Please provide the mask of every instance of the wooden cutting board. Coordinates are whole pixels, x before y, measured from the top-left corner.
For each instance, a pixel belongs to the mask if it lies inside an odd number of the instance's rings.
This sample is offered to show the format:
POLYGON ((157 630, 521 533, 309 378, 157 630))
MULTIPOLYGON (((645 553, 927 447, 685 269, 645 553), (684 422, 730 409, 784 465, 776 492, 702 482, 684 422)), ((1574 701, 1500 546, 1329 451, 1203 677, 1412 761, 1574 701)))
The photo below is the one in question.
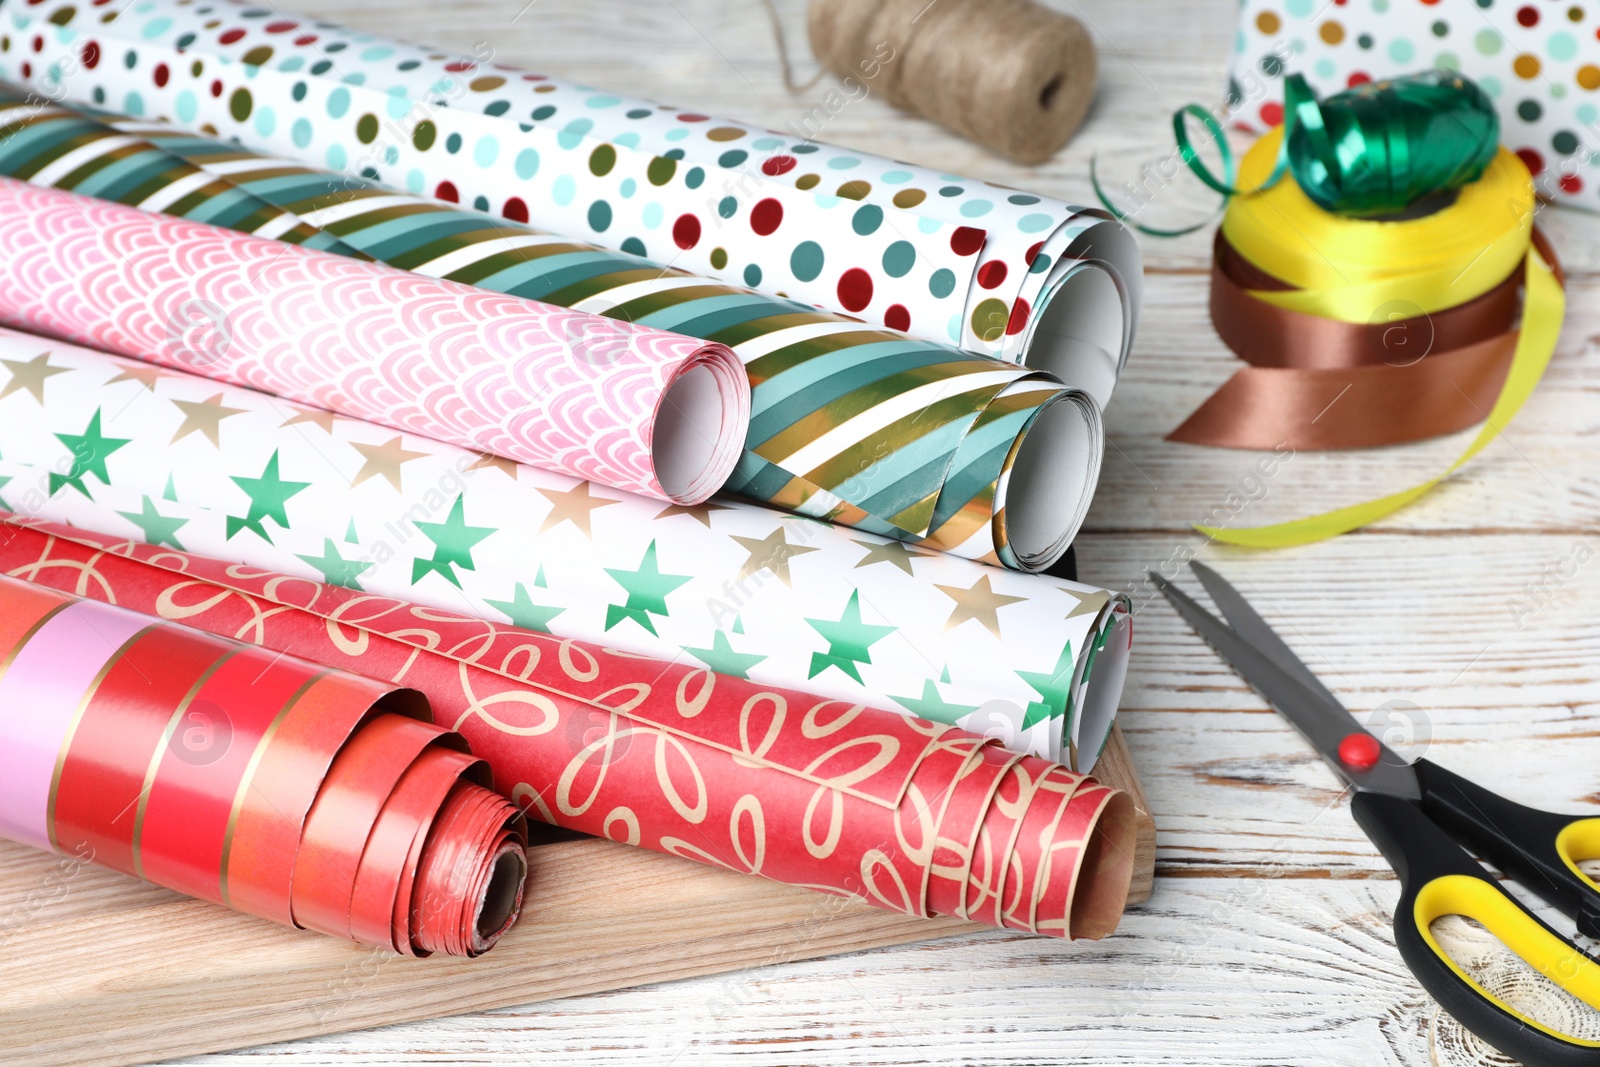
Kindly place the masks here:
MULTIPOLYGON (((518 924, 491 953, 478 960, 414 959, 284 927, 186 898, 106 869, 0 841, 0 1060, 8 1064, 120 1065, 440 1016, 947 936, 976 928, 964 920, 914 918, 616 843, 584 838, 553 841, 530 849, 529 903, 518 924)), ((1156 831, 1119 730, 1096 768, 1096 777, 1131 793, 1140 812, 1131 904, 1149 897, 1153 875, 1156 831)))

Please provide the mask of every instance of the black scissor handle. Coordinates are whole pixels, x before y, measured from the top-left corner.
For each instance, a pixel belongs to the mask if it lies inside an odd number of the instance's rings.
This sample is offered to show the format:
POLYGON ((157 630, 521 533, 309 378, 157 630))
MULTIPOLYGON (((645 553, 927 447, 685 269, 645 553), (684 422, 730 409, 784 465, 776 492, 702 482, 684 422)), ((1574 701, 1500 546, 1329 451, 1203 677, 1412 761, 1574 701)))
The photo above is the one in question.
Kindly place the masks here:
POLYGON ((1421 809, 1447 832, 1573 920, 1580 934, 1600 940, 1600 888, 1577 869, 1577 860, 1600 858, 1600 818, 1557 814, 1515 803, 1425 759, 1413 763, 1422 788, 1421 809))
POLYGON ((1381 794, 1358 792, 1352 800, 1352 815, 1400 876, 1401 896, 1394 915, 1395 944, 1408 968, 1427 992, 1464 1027, 1495 1048, 1529 1067, 1600 1067, 1600 1043, 1561 1033, 1523 1014, 1488 992, 1448 956, 1432 935, 1431 923, 1440 916, 1456 913, 1477 921, 1520 958, 1578 999, 1600 1012, 1600 963, 1571 944, 1502 889, 1485 870, 1411 801, 1381 794))

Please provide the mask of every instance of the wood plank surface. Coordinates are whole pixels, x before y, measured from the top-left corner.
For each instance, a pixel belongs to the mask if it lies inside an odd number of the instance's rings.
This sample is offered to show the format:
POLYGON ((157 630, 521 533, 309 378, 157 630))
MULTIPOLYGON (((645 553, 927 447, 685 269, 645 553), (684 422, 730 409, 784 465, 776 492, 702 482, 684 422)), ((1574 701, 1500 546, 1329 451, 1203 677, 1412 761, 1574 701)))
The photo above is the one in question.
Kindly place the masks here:
MULTIPOLYGON (((776 955, 753 969, 196 1058, 193 1062, 304 1067, 405 1062, 641 1067, 936 1064, 1029 1065, 1261 1065, 1485 1067, 1506 1062, 1465 1041, 1401 966, 1388 929, 1397 885, 1353 821, 1329 771, 1162 603, 1152 603, 1142 575, 1199 555, 1239 583, 1360 717, 1378 710, 1411 721, 1429 756, 1526 804, 1600 811, 1600 217, 1561 208, 1540 213, 1569 272, 1569 319, 1546 379, 1519 418, 1467 469, 1419 503, 1370 528, 1327 543, 1269 554, 1209 546, 1190 526, 1222 510, 1234 526, 1302 515, 1415 484, 1445 467, 1465 437, 1377 451, 1297 456, 1256 490, 1254 454, 1172 445, 1161 438, 1236 368, 1205 318, 1209 234, 1145 240, 1147 308, 1127 374, 1106 415, 1111 447, 1079 555, 1084 578, 1130 591, 1140 608, 1122 723, 1160 829, 1155 894, 1109 940, 1088 947, 987 931, 803 962, 776 955)), ((809 110, 831 82, 794 97, 784 89, 765 8, 749 0, 304 0, 305 13, 463 51, 489 41, 500 61, 777 127, 809 110)), ((1227 0, 1049 0, 1090 25, 1100 56, 1101 86, 1087 124, 1066 150, 1041 168, 1014 167, 871 96, 845 107, 819 135, 827 140, 1087 202, 1087 161, 1165 151, 1174 107, 1219 99, 1238 5, 1227 0)), ((810 75, 802 0, 776 2, 803 80, 810 75)), ((15 956, 11 916, 27 902, 0 895, 0 937, 15 956)), ((150 1026, 188 1026, 181 1000, 150 1026)), ((531 972, 517 978, 530 1001, 551 977, 531 972)), ((453 1010, 451 982, 437 983, 439 1013, 453 1010)), ((685 974, 715 947, 680 952, 685 974)), ((121 886, 129 907, 155 891, 121 886)))

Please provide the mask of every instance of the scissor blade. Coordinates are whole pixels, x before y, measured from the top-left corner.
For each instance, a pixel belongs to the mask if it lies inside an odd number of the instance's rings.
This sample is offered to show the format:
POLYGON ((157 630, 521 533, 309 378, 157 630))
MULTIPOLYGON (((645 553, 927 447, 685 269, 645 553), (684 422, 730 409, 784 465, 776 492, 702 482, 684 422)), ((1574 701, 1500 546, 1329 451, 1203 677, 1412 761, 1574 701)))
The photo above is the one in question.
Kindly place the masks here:
POLYGON ((1342 705, 1301 658, 1297 656, 1240 593, 1217 572, 1199 561, 1191 561, 1190 565, 1211 598, 1235 632, 1264 653, 1308 689, 1323 697, 1330 703, 1342 705))
POLYGON ((1379 741, 1380 760, 1366 771, 1357 771, 1339 760, 1339 746, 1346 736, 1362 728, 1339 702, 1312 690, 1174 585, 1152 572, 1150 576, 1178 612, 1226 662, 1302 734, 1344 780, 1357 788, 1419 801, 1421 794, 1415 771, 1379 741))

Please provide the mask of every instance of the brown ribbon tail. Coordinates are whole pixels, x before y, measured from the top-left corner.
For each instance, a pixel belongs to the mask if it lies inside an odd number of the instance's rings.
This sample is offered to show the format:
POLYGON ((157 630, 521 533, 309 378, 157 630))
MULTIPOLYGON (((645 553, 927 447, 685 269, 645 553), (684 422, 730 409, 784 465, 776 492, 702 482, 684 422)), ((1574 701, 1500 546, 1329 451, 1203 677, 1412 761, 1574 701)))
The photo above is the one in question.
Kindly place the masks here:
POLYGON ((1303 451, 1350 449, 1412 442, 1458 431, 1486 419, 1504 382, 1519 336, 1514 330, 1449 351, 1432 353, 1410 366, 1373 365, 1344 369, 1249 367, 1239 370, 1166 438, 1174 442, 1269 451, 1284 445, 1303 451))

